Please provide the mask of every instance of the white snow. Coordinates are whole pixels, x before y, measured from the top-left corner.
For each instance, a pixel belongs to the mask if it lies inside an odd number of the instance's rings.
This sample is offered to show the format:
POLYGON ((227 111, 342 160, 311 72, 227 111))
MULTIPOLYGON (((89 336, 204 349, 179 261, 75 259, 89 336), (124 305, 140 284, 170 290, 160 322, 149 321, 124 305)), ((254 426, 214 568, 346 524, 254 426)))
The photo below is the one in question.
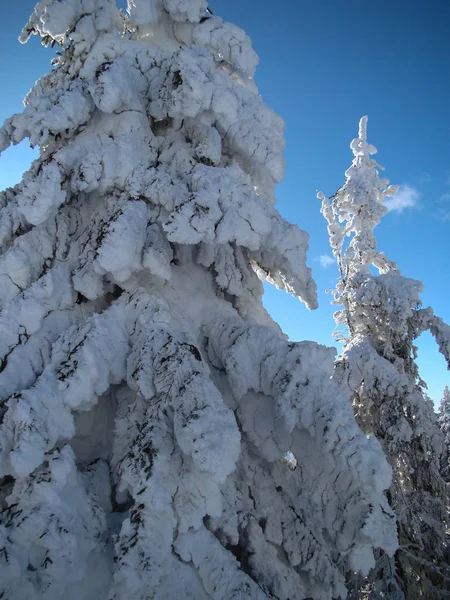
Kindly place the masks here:
MULTIPOLYGON (((37 83, 27 97, 24 113, 6 121, 0 132, 2 150, 28 136, 42 151, 19 185, 0 194, 0 403, 1 502, 1 590, 5 597, 102 600, 269 598, 326 600, 346 594, 345 574, 350 568, 366 574, 376 547, 392 554, 397 544, 395 521, 383 493, 391 481, 391 471, 377 442, 359 431, 344 387, 331 380, 335 351, 311 342, 290 343, 262 307, 263 279, 316 307, 316 287, 306 262, 309 235, 283 219, 275 208, 275 186, 283 177, 284 121, 266 106, 251 79, 258 60, 248 37, 238 28, 206 13, 204 0, 129 0, 128 15, 120 16, 112 0, 40 0, 23 34, 24 41, 33 33, 63 46, 54 70, 37 83), (291 472, 281 460, 290 450, 298 465, 291 472)), ((441 345, 448 344, 444 325, 433 320, 441 345)), ((394 288, 387 277, 382 289, 394 288)))

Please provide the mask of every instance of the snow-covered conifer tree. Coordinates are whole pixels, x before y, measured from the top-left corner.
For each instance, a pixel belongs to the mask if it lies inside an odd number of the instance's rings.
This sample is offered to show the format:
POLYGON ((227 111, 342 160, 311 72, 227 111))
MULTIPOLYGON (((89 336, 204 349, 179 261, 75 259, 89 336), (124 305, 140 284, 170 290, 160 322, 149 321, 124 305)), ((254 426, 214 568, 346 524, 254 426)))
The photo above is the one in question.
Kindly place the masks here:
POLYGON ((448 386, 445 386, 440 404, 438 416, 438 422, 444 437, 443 446, 443 451, 441 457, 441 474, 446 482, 450 482, 450 391, 448 386))
POLYGON ((387 210, 383 200, 398 190, 379 176, 380 166, 370 157, 377 151, 366 138, 367 117, 362 117, 359 127, 359 136, 350 143, 355 158, 347 171, 345 184, 329 200, 321 193, 323 215, 327 220, 331 246, 338 263, 340 275, 333 302, 344 307, 335 314, 336 324, 344 327, 344 349, 335 366, 333 381, 348 389, 358 422, 366 433, 378 437, 394 471, 393 484, 387 495, 397 518, 400 548, 393 561, 381 553, 378 558, 377 566, 366 581, 354 576, 348 584, 354 598, 431 599, 450 597, 450 574, 447 562, 446 524, 448 505, 448 492, 439 472, 439 458, 442 447, 442 440, 431 402, 424 393, 424 382, 419 379, 414 341, 425 330, 431 331, 447 361, 450 357, 450 328, 428 308, 422 308, 419 294, 422 289, 421 282, 402 276, 396 265, 377 249, 374 229, 387 210))
POLYGON ((117 10, 113 0, 41 0, 23 31, 22 42, 33 34, 61 48, 53 70, 37 82, 25 100, 24 112, 7 119, 0 131, 1 151, 27 138, 41 153, 18 185, 0 194, 0 402, 1 523, 0 528, 0 595, 4 600, 253 599, 328 599, 346 596, 345 572, 367 572, 374 563, 373 548, 393 554, 397 546, 395 519, 382 492, 391 484, 391 470, 376 439, 366 437, 357 426, 347 397, 331 379, 335 351, 311 342, 290 343, 262 308, 262 279, 288 291, 314 309, 316 303, 315 286, 305 262, 308 235, 282 219, 274 206, 274 191, 283 174, 283 121, 264 105, 251 78, 258 60, 244 31, 208 13, 205 0, 129 0, 127 16, 117 10))

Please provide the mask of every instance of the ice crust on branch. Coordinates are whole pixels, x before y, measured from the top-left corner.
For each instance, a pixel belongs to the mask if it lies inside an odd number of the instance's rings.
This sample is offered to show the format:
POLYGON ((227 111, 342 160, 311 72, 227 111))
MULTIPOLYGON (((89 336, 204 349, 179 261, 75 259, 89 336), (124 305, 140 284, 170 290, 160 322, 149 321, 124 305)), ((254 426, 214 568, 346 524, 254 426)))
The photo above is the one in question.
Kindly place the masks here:
POLYGON ((343 328, 344 349, 335 366, 332 380, 349 392, 358 422, 364 431, 379 440, 393 469, 393 483, 387 495, 397 518, 400 546, 395 562, 382 554, 378 555, 376 567, 365 581, 358 577, 349 579, 348 586, 351 598, 360 598, 362 593, 370 593, 373 598, 446 598, 450 592, 450 573, 447 562, 448 550, 446 527, 449 503, 449 490, 439 474, 439 459, 442 449, 442 436, 437 425, 432 403, 425 393, 426 384, 419 378, 414 341, 423 331, 430 330, 449 366, 450 329, 430 308, 422 308, 420 296, 423 287, 422 282, 402 276, 396 265, 377 249, 374 229, 387 210, 384 204, 384 197, 395 194, 397 189, 379 176, 380 166, 371 157, 377 149, 367 142, 367 116, 360 120, 359 135, 350 145, 354 158, 343 185, 329 200, 320 192, 323 215, 327 221, 331 247, 337 260, 340 276, 335 290, 333 303, 344 307, 335 314, 336 325, 343 328), (375 275, 371 270, 372 266, 379 272, 375 275))
MULTIPOLYGON (((345 594, 345 571, 369 572, 377 547, 392 555, 397 546, 394 518, 382 492, 390 485, 391 471, 376 441, 360 433, 346 395, 331 379, 334 351, 311 342, 289 343, 262 307, 263 279, 301 299, 310 309, 316 306, 315 285, 305 261, 309 235, 282 219, 275 207, 274 191, 283 174, 283 121, 263 103, 251 78, 258 60, 244 31, 206 12, 204 0, 130 0, 127 15, 119 13, 114 3, 97 0, 41 0, 21 36, 40 35, 44 43, 62 46, 54 70, 37 82, 26 98, 24 112, 7 120, 0 130, 1 151, 25 138, 40 147, 40 155, 17 186, 0 193, 0 546, 0 590, 6 598, 113 600, 271 598, 328 600, 345 594), (290 470, 283 460, 288 450, 296 456, 297 468, 290 470)), ((436 322, 437 336, 446 344, 444 327, 436 322)))

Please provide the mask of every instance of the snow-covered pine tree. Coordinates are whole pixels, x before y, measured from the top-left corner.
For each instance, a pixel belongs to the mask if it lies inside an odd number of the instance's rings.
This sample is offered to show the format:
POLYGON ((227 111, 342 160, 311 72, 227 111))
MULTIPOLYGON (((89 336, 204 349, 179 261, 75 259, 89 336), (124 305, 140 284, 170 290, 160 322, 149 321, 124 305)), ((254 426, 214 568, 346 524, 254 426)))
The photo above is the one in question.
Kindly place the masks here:
POLYGON ((251 78, 258 60, 244 31, 207 13, 205 0, 129 0, 128 15, 120 13, 112 0, 42 0, 36 7, 21 40, 38 33, 44 42, 61 46, 53 71, 38 81, 25 100, 25 111, 7 120, 0 131, 1 151, 27 137, 41 152, 19 184, 0 195, 0 342, 1 458, 0 595, 4 600, 209 599, 329 599, 346 596, 345 571, 367 572, 374 563, 373 547, 393 554, 397 546, 395 519, 382 492, 391 483, 391 471, 375 438, 368 439, 357 426, 348 399, 330 379, 335 351, 311 342, 289 343, 262 307, 262 280, 268 280, 315 307, 315 286, 305 262, 308 235, 283 220, 274 207, 274 190, 283 173, 283 121, 264 105, 251 78), (286 462, 288 450, 296 457, 286 462))
POLYGON ((441 475, 446 482, 450 482, 450 391, 448 386, 445 386, 440 404, 438 416, 438 422, 444 437, 443 444, 443 451, 441 457, 441 475))
POLYGON ((380 166, 371 157, 377 149, 366 141, 367 117, 362 117, 359 126, 359 136, 350 143, 355 158, 347 171, 345 184, 329 200, 321 193, 323 215, 327 220, 331 247, 337 260, 340 276, 334 295, 334 303, 344 307, 334 314, 337 325, 344 327, 344 348, 336 363, 332 381, 349 390, 357 419, 363 431, 378 438, 393 468, 394 478, 388 497, 397 517, 400 547, 394 561, 380 553, 376 567, 368 579, 353 577, 349 583, 352 598, 433 599, 450 597, 450 572, 447 561, 446 525, 448 506, 448 489, 439 474, 439 458, 442 446, 442 437, 438 428, 432 404, 424 392, 424 382, 419 379, 414 341, 425 330, 431 331, 447 361, 450 357, 450 328, 428 308, 422 308, 419 294, 422 289, 421 282, 402 276, 394 263, 377 250, 374 229, 387 210, 383 199, 396 193, 397 189, 379 176, 380 166))

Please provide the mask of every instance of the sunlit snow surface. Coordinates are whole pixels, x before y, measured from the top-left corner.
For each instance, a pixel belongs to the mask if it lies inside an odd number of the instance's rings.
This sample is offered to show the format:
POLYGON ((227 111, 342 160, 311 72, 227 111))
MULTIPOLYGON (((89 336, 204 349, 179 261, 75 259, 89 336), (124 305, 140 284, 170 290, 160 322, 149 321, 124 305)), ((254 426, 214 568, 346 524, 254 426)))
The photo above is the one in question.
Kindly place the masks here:
POLYGON ((274 191, 283 174, 283 121, 264 105, 251 78, 258 60, 245 33, 207 13, 204 0, 130 0, 130 17, 121 16, 112 2, 96 0, 44 0, 38 4, 22 37, 35 33, 66 47, 55 69, 37 83, 26 99, 24 112, 7 120, 0 132, 1 151, 27 137, 42 151, 19 185, 0 195, 0 329, 1 473, 3 479, 0 535, 1 587, 6 599, 135 599, 328 598, 346 595, 344 573, 349 570, 366 573, 373 564, 373 548, 382 547, 392 555, 397 545, 395 522, 382 492, 390 485, 391 472, 376 441, 363 435, 356 424, 348 398, 330 379, 335 351, 311 342, 289 343, 261 306, 262 280, 268 280, 315 308, 315 285, 306 266, 307 234, 281 218, 274 206, 274 191), (281 460, 289 450, 296 456, 297 468, 291 472, 281 460))

